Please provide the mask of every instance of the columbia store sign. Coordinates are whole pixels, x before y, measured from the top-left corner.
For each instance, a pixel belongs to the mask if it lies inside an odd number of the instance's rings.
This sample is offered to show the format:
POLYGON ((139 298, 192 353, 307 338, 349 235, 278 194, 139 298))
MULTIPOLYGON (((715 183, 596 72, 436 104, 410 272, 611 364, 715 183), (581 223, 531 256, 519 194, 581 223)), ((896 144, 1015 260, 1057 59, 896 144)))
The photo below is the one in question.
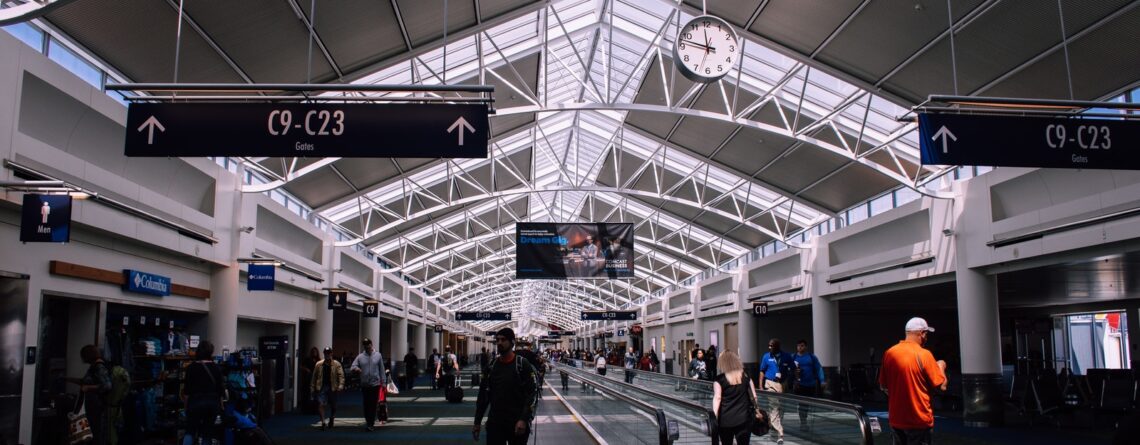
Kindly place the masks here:
POLYGON ((126 278, 126 282, 123 289, 127 291, 159 296, 166 296, 170 295, 171 283, 171 278, 129 269, 124 269, 124 274, 126 278))

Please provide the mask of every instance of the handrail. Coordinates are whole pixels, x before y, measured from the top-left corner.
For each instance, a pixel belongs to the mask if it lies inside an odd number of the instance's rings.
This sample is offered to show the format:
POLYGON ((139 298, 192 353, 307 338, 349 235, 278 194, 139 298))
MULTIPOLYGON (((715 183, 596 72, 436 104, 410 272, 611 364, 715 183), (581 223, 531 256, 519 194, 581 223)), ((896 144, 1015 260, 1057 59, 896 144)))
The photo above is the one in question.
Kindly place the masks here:
POLYGON ((574 373, 589 377, 583 377, 589 380, 600 379, 609 385, 614 385, 619 388, 628 389, 645 394, 653 398, 661 400, 671 404, 678 405, 690 409, 703 412, 708 419, 705 433, 708 434, 712 441, 712 445, 716 445, 718 440, 716 416, 710 408, 703 405, 644 388, 594 374, 584 371, 583 368, 570 367, 560 363, 556 363, 555 368, 571 370, 574 373))
MULTIPOLYGON (((637 408, 652 414, 658 423, 659 441, 660 445, 669 445, 667 425, 665 415, 663 410, 643 401, 618 392, 607 392, 607 394, 632 405, 637 408)), ((585 372, 575 368, 563 366, 561 367, 570 369, 572 371, 566 373, 581 383, 592 383, 593 381, 580 374, 586 374, 585 372)))
MULTIPOLYGON (((763 396, 823 407, 852 414, 857 418, 860 428, 860 432, 863 439, 863 444, 868 445, 873 444, 873 435, 869 427, 869 421, 864 408, 860 405, 798 395, 787 393, 773 393, 765 392, 763 396)), ((648 371, 638 371, 639 375, 685 383, 690 386, 697 385, 705 387, 710 394, 713 390, 711 381, 688 378, 680 376, 648 371)), ((607 364, 607 379, 620 384, 629 385, 617 380, 616 373, 610 373, 609 369, 626 371, 624 367, 607 364)), ((628 385, 642 391, 656 393, 641 387, 628 385)), ((578 359, 572 359, 584 363, 589 363, 578 359)), ((671 396, 661 395, 666 398, 671 396)), ((684 401, 689 404, 693 402, 684 401)))

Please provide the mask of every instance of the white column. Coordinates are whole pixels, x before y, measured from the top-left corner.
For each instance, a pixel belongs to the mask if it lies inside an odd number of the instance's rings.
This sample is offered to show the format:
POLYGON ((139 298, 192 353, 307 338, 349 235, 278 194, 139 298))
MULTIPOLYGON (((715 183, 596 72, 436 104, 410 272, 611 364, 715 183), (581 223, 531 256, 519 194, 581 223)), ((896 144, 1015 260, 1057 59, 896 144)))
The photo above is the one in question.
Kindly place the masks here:
POLYGON ((394 359, 401 360, 408 351, 408 322, 406 317, 397 320, 392 324, 393 344, 392 356, 394 359))
MULTIPOLYGON (((365 338, 371 339, 376 350, 380 350, 384 342, 382 341, 380 329, 381 325, 380 317, 372 318, 367 318, 361 317, 361 340, 365 338)), ((391 354, 390 350, 384 351, 385 356, 391 354)))
POLYGON ((413 341, 415 352, 421 363, 421 369, 423 369, 423 362, 430 353, 430 349, 428 349, 427 336, 427 328, 426 323, 421 323, 415 326, 413 341))
POLYGON ((237 328, 239 281, 239 264, 233 260, 228 266, 216 270, 211 274, 208 322, 207 335, 206 339, 215 345, 216 354, 220 355, 226 349, 234 351, 237 344, 237 328))
POLYGON ((980 427, 999 426, 1003 423, 1002 376, 1000 345, 999 309, 996 283, 993 277, 966 267, 960 259, 956 274, 962 381, 964 401, 964 423, 968 426, 980 427))

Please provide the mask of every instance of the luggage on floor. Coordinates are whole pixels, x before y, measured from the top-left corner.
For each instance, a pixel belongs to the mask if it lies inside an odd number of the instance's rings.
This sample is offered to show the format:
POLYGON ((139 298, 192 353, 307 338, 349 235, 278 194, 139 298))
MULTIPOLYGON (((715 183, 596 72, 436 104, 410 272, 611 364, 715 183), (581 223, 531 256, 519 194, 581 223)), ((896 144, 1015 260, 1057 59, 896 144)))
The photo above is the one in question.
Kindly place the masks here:
POLYGON ((460 403, 463 401, 464 393, 463 388, 456 386, 454 387, 450 387, 445 389, 445 397, 448 402, 453 403, 460 403))
POLYGON ((471 381, 471 386, 474 387, 479 387, 481 382, 481 377, 480 373, 476 373, 472 376, 471 381))

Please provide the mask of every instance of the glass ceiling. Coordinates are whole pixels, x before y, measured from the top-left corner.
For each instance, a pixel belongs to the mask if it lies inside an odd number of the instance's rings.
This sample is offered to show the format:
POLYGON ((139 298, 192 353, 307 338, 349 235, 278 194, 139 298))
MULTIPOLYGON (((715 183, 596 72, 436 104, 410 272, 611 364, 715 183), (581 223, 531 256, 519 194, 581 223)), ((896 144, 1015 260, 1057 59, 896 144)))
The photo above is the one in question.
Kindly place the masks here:
MULTIPOLYGON (((376 213, 390 216, 394 223, 372 225, 358 237, 397 271, 414 277, 450 310, 512 310, 525 322, 551 322, 570 329, 581 323, 563 316, 568 295, 576 308, 616 308, 678 283, 757 248, 726 237, 700 220, 710 213, 782 240, 791 234, 774 230, 750 213, 762 209, 785 226, 805 229, 833 215, 702 157, 628 127, 627 122, 647 77, 656 69, 666 79, 676 28, 693 17, 666 1, 626 1, 564 0, 470 36, 449 42, 445 50, 438 48, 359 79, 358 83, 389 84, 499 83, 507 87, 496 94, 518 99, 523 105, 498 109, 499 116, 535 113, 534 121, 521 130, 492 136, 490 159, 442 160, 319 213, 338 225, 376 213), (514 281, 514 221, 630 221, 638 225, 637 252, 638 279, 630 281, 514 281), (462 209, 396 234, 393 229, 422 215, 401 212, 393 205, 414 195, 427 207, 455 205, 451 198, 429 192, 455 182, 481 185, 481 199, 464 202, 462 209), (494 175, 508 176, 523 184, 506 194, 478 181, 470 173, 491 166, 494 175), (540 63, 535 79, 522 79, 512 64, 538 54, 540 63), (650 188, 635 177, 618 171, 619 158, 658 178, 650 188), (696 216, 674 214, 661 200, 699 208, 696 216), (714 198, 668 201, 684 187, 714 198), (512 221, 491 221, 483 217, 505 207, 514 208, 512 221), (482 229, 473 237, 454 229, 470 222, 482 229), (530 152, 530 165, 513 165, 512 156, 530 152), (601 176, 626 179, 625 183, 604 185, 601 176), (423 240, 446 238, 429 246, 423 240)), ((836 146, 831 151, 888 150, 897 163, 917 164, 917 135, 908 124, 895 122, 907 110, 818 70, 814 70, 743 35, 745 42, 740 70, 707 87, 720 90, 725 107, 709 111, 732 123, 763 107, 773 105, 794 138, 828 126, 837 134, 861 138, 858 147, 836 146), (747 104, 728 91, 738 87, 756 99, 747 104), (812 123, 798 128, 792 126, 797 108, 812 123)), ((670 108, 683 113, 695 91, 678 92, 658 85, 670 108)))

